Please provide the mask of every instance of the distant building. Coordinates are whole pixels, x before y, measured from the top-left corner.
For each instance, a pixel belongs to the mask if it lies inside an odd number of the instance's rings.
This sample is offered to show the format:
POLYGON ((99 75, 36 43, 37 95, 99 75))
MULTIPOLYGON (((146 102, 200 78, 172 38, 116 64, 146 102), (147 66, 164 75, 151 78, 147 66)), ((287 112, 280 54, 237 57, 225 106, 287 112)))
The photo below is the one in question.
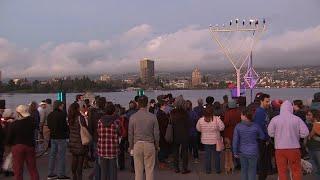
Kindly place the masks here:
POLYGON ((126 79, 122 82, 124 82, 130 85, 134 84, 134 81, 136 80, 130 79, 126 79))
POLYGON ((189 79, 183 79, 179 80, 174 80, 164 84, 164 86, 168 88, 172 88, 176 89, 176 88, 180 89, 184 89, 189 88, 189 79))
POLYGON ((154 83, 155 80, 154 61, 144 58, 146 59, 141 60, 140 63, 140 78, 142 82, 143 83, 149 85, 155 84, 154 83))
POLYGON ((2 82, 2 73, 0 69, 0 82, 2 82))
POLYGON ((47 81, 40 81, 40 84, 43 85, 48 85, 50 83, 47 81))
POLYGON ((184 89, 189 87, 189 80, 178 80, 178 81, 174 83, 174 85, 175 87, 180 89, 184 89))
POLYGON ((50 83, 53 82, 57 83, 58 82, 63 79, 57 78, 52 78, 50 81, 50 83))
POLYGON ((110 82, 111 81, 111 77, 109 75, 105 74, 100 76, 100 81, 106 82, 110 82))
POLYGON ((22 79, 18 78, 14 78, 16 79, 13 79, 14 84, 17 85, 26 85, 31 84, 26 78, 22 79))
POLYGON ((61 79, 63 80, 72 80, 72 77, 70 76, 66 76, 61 79))
POLYGON ((14 84, 17 85, 22 82, 22 79, 16 78, 14 79, 13 80, 14 84))
POLYGON ((195 68, 192 73, 192 85, 193 87, 201 85, 201 73, 199 69, 197 68, 195 68))

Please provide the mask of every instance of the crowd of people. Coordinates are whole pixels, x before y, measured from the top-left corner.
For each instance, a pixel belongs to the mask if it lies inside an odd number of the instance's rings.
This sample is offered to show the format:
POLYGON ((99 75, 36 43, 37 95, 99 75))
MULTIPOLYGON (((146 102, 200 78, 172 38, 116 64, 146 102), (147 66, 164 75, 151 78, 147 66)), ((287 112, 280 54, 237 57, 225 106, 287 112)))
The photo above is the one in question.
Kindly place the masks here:
POLYGON ((208 174, 212 173, 212 161, 214 157, 214 171, 218 174, 223 172, 227 174, 240 169, 241 180, 252 180, 256 179, 265 180, 271 174, 278 173, 279 180, 288 180, 290 175, 293 180, 301 180, 304 170, 301 162, 305 160, 312 162, 314 176, 320 178, 320 92, 315 94, 311 105, 306 107, 301 100, 290 101, 277 99, 271 100, 270 94, 258 93, 253 103, 247 105, 245 97, 230 99, 224 95, 222 104, 210 96, 205 99, 198 99, 196 107, 182 96, 173 97, 172 94, 162 95, 150 100, 145 95, 137 96, 130 102, 128 111, 120 105, 107 101, 105 97, 96 96, 93 102, 78 94, 75 101, 65 109, 66 104, 60 101, 45 100, 39 103, 32 102, 28 105, 20 105, 14 110, 6 109, 4 100, 0 100, 0 167, 4 167, 4 159, 12 156, 12 169, 7 166, 0 171, 7 176, 14 176, 14 180, 23 180, 24 170, 25 163, 31 180, 39 180, 35 150, 38 139, 46 139, 50 142, 47 179, 67 179, 80 180, 84 179, 105 180, 116 180, 118 176, 118 170, 123 171, 127 164, 137 180, 153 180, 155 167, 162 169, 172 169, 176 173, 187 174, 191 172, 189 158, 194 163, 203 163, 203 171, 208 174), (94 164, 89 177, 83 177, 83 169, 90 166, 90 161, 94 164), (71 165, 72 178, 67 176, 66 166, 71 165), (200 160, 199 151, 204 151, 204 161, 200 160), (71 164, 67 160, 67 151, 71 154, 71 164))

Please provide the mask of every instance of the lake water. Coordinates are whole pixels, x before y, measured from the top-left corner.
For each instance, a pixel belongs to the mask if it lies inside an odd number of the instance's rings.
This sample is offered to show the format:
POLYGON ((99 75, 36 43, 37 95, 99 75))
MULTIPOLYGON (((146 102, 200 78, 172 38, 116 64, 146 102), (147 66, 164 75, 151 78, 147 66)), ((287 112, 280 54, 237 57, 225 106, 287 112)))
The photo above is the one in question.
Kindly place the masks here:
MULTIPOLYGON (((254 95, 258 92, 262 92, 270 94, 272 99, 292 100, 299 99, 303 100, 307 104, 311 102, 314 93, 320 92, 320 88, 290 88, 288 89, 254 89, 254 95)), ((158 95, 172 93, 174 97, 179 95, 183 95, 185 99, 188 99, 192 101, 195 106, 198 98, 202 98, 205 99, 208 95, 213 96, 217 100, 221 102, 224 95, 230 95, 230 92, 227 88, 222 90, 183 90, 161 91, 146 91, 145 94, 150 98, 156 98, 158 95)), ((33 101, 39 102, 47 98, 50 98, 54 100, 57 98, 57 94, 26 94, 20 93, 14 94, 0 93, 0 99, 5 99, 7 108, 13 108, 20 104, 27 104, 33 101)), ((108 101, 120 104, 125 107, 128 107, 128 102, 133 99, 136 94, 135 90, 130 92, 119 92, 97 93, 93 94, 106 97, 108 101)), ((79 93, 67 93, 67 104, 72 103, 75 99, 75 95, 79 93)), ((247 102, 250 102, 250 94, 247 90, 247 102)))

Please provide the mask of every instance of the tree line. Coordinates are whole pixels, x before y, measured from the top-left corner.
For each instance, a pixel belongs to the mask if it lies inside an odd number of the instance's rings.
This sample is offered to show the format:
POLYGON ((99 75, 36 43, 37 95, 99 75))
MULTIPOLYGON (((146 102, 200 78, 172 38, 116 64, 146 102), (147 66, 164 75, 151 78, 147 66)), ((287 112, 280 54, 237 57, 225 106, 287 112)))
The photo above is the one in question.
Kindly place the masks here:
POLYGON ((72 78, 63 79, 59 79, 47 81, 43 81, 35 80, 32 82, 30 82, 26 79, 22 79, 16 82, 12 79, 5 83, 1 83, 0 88, 0 92, 12 92, 33 93, 53 93, 58 91, 73 92, 93 91, 98 92, 102 92, 115 91, 121 89, 126 89, 128 86, 128 84, 120 80, 112 80, 107 82, 103 81, 95 81, 86 76, 82 76, 84 77, 71 79, 72 78))

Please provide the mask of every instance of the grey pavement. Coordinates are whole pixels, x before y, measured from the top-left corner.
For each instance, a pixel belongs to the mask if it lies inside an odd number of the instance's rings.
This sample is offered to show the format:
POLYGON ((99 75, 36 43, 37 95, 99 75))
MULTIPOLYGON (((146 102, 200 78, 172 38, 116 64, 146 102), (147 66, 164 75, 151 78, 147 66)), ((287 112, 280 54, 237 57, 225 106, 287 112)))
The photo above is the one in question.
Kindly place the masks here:
MULTIPOLYGON (((201 161, 198 165, 191 162, 189 164, 190 170, 193 171, 189 174, 185 175, 181 174, 177 174, 172 170, 159 170, 156 166, 155 171, 155 180, 177 180, 181 179, 186 180, 214 180, 212 179, 221 180, 240 180, 240 172, 236 171, 231 175, 226 175, 223 171, 220 175, 213 173, 208 175, 204 173, 203 154, 204 153, 200 153, 201 157, 201 161)), ((37 159, 37 164, 40 175, 40 180, 46 180, 48 164, 48 158, 49 157, 45 156, 37 159)), ((128 169, 128 164, 126 167, 127 169, 123 171, 118 171, 118 180, 134 180, 134 173, 131 173, 128 169)), ((71 157, 69 153, 67 163, 67 173, 71 178, 71 157)), ((88 180, 88 177, 92 169, 84 169, 83 179, 88 180)), ((303 180, 316 180, 310 175, 303 177, 303 180)), ((267 180, 277 180, 277 175, 272 175, 267 178, 267 180)), ((7 178, 0 176, 0 180, 10 180, 14 177, 7 178)), ((25 176, 24 174, 25 179, 29 179, 28 173, 25 167, 25 176)), ((128 163, 128 159, 126 159, 127 164, 128 163)))

